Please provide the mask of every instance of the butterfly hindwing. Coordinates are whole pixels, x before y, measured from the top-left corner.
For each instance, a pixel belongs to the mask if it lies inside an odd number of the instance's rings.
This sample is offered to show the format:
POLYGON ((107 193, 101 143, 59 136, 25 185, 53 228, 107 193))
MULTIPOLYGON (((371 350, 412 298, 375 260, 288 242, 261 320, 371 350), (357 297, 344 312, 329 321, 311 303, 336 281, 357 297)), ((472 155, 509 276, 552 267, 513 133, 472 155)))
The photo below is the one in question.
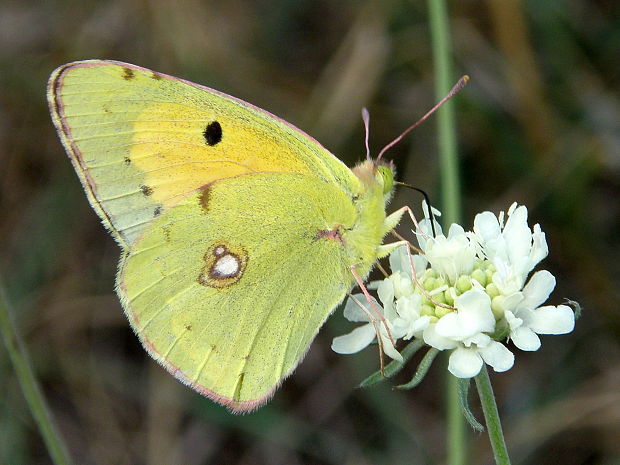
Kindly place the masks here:
POLYGON ((354 281, 347 267, 355 262, 337 238, 325 237, 320 233, 337 219, 349 228, 356 220, 355 206, 337 187, 308 175, 281 173, 263 173, 216 181, 186 198, 151 223, 124 258, 119 276, 118 288, 130 321, 148 351, 174 375, 200 392, 236 410, 248 410, 264 403, 283 378, 298 364, 321 325, 337 304, 341 302, 354 281))

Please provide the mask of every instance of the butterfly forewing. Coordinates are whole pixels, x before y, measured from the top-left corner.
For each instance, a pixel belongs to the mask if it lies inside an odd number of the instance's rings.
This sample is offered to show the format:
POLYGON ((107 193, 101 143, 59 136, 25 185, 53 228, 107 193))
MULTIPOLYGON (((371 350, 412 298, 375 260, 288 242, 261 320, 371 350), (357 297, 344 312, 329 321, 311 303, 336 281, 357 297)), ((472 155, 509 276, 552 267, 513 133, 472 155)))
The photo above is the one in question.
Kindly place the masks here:
POLYGON ((331 182, 350 192, 355 191, 357 179, 343 164, 311 138, 292 126, 253 106, 211 89, 125 63, 93 60, 68 64, 56 70, 50 79, 48 97, 54 121, 61 137, 95 209, 123 246, 130 245, 150 221, 197 188, 214 180, 249 173, 270 171, 306 173, 331 182))

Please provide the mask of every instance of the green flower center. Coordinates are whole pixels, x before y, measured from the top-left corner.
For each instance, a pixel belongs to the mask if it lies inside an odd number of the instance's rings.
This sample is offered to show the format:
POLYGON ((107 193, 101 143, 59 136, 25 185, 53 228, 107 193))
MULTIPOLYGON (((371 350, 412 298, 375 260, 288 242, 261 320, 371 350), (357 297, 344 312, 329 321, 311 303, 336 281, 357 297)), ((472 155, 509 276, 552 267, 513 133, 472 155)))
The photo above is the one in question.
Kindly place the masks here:
POLYGON ((426 269, 418 280, 425 291, 424 293, 417 286, 414 292, 421 294, 422 298, 421 314, 431 317, 431 321, 435 322, 443 316, 451 312, 456 298, 473 287, 475 281, 486 290, 492 300, 492 310, 497 321, 504 315, 501 309, 501 297, 498 288, 491 280, 496 270, 493 264, 488 260, 475 259, 473 271, 468 275, 460 275, 453 283, 449 283, 432 268, 426 269))

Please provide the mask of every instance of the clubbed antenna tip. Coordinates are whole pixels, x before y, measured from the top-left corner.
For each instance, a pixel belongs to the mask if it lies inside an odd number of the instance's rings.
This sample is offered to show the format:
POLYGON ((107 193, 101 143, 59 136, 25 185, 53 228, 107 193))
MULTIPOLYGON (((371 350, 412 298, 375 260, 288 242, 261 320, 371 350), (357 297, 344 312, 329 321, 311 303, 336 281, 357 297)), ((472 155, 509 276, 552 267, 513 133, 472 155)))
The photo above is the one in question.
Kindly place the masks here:
POLYGON ((365 139, 366 155, 366 159, 370 161, 369 137, 369 113, 366 107, 365 107, 363 108, 362 109, 362 117, 365 129, 365 139))
POLYGON ((383 155, 387 150, 395 145, 414 129, 423 122, 447 101, 455 95, 469 82, 470 78, 468 75, 464 75, 459 80, 452 88, 445 97, 444 97, 432 108, 415 123, 408 128, 395 139, 384 147, 378 155, 377 160, 380 160, 383 155))

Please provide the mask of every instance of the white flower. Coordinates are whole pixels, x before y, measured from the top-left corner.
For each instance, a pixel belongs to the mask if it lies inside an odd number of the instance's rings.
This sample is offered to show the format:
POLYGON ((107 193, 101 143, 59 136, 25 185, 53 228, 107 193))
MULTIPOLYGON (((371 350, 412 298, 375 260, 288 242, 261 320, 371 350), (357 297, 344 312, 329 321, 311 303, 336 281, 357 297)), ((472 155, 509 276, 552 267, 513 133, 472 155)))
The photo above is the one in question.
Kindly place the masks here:
POLYGON ((566 305, 540 307, 547 299, 554 288, 556 281, 552 274, 545 269, 534 274, 522 292, 518 293, 520 298, 514 299, 510 309, 505 309, 505 314, 510 330, 510 338, 518 349, 526 351, 537 351, 541 344, 538 334, 565 334, 574 330, 575 316, 571 308, 566 305))
MULTIPOLYGON (((358 352, 366 347, 375 340, 377 329, 378 328, 381 338, 383 351, 389 356, 396 360, 402 361, 402 357, 393 344, 384 325, 381 321, 378 315, 373 323, 367 314, 376 315, 376 310, 368 302, 363 294, 357 294, 347 301, 344 311, 344 315, 349 321, 356 322, 365 322, 366 324, 359 326, 349 333, 345 335, 333 338, 331 349, 335 352, 342 354, 350 354, 358 352), (360 308, 358 302, 366 308, 368 314, 360 308)), ((374 307, 382 310, 381 306, 373 298, 374 307)), ((390 333, 394 332, 389 321, 386 319, 384 320, 390 327, 390 333)), ((399 337, 391 335, 394 339, 399 337)))
POLYGON ((426 218, 420 222, 420 232, 418 235, 418 242, 432 268, 441 276, 446 279, 449 283, 454 284, 459 276, 463 274, 470 274, 474 267, 474 261, 476 257, 476 244, 472 242, 461 226, 457 224, 452 224, 449 229, 448 236, 444 236, 439 225, 435 222, 436 237, 432 237, 432 230, 430 226, 430 220, 426 218))
POLYGON ((454 350, 449 358, 448 370, 455 376, 459 378, 470 378, 476 376, 480 371, 484 362, 490 366, 497 372, 501 372, 509 370, 514 365, 514 356, 502 343, 490 339, 487 344, 480 344, 469 348, 463 347, 459 347, 454 350))
POLYGON ((537 223, 531 231, 527 223, 527 208, 514 203, 508 211, 508 219, 503 226, 503 212, 497 217, 489 211, 476 215, 474 222, 474 232, 483 256, 494 264, 496 271, 493 277, 493 282, 503 295, 509 295, 522 289, 528 275, 539 262, 548 255, 548 249, 545 236, 537 223))
MULTIPOLYGON (((382 314, 371 320, 352 299, 345 306, 345 317, 351 321, 366 323, 348 334, 334 339, 332 347, 338 353, 354 353, 368 346, 379 334, 384 352, 395 360, 403 360, 392 342, 399 339, 421 338, 431 348, 450 351, 448 369, 456 378, 476 377, 485 362, 497 372, 509 370, 514 364, 514 354, 503 344, 505 337, 521 350, 534 351, 540 347, 539 334, 564 334, 573 330, 575 322, 574 311, 568 305, 542 306, 555 286, 555 278, 547 270, 536 272, 527 280, 534 268, 548 253, 546 238, 539 225, 528 227, 526 207, 513 204, 508 211, 505 225, 503 211, 498 216, 486 211, 475 216, 473 232, 465 231, 460 225, 452 224, 446 237, 436 220, 426 217, 420 222, 416 234, 422 254, 411 255, 406 247, 397 248, 389 257, 392 274, 384 280, 371 283, 368 288, 376 289, 382 308, 375 302, 382 314), (431 220, 436 227, 432 232, 431 220)), ((360 293, 356 298, 373 316, 377 313, 360 293)), ((428 211, 423 203, 425 215, 428 211)))
POLYGON ((390 268, 393 273, 400 272, 404 273, 411 279, 412 276, 411 271, 411 265, 409 257, 411 257, 412 262, 413 262, 416 274, 420 274, 427 268, 428 261, 424 255, 415 254, 411 254, 407 251, 407 247, 403 245, 404 246, 399 247, 390 254, 389 259, 390 268))
POLYGON ((421 337, 423 332, 431 321, 430 316, 421 314, 422 296, 418 293, 408 296, 404 296, 396 301, 396 310, 397 316, 394 320, 394 325, 401 336, 404 340, 408 340, 414 337, 421 337))
POLYGON ((511 368, 514 362, 514 355, 502 344, 491 339, 487 333, 492 333, 495 329, 495 319, 491 310, 491 301, 488 295, 477 287, 464 293, 456 299, 455 304, 456 310, 440 318, 437 323, 426 328, 423 336, 426 343, 440 350, 454 349, 450 356, 448 369, 455 376, 461 378, 469 378, 477 375, 482 367, 483 361, 492 366, 495 371, 505 371, 511 368))

